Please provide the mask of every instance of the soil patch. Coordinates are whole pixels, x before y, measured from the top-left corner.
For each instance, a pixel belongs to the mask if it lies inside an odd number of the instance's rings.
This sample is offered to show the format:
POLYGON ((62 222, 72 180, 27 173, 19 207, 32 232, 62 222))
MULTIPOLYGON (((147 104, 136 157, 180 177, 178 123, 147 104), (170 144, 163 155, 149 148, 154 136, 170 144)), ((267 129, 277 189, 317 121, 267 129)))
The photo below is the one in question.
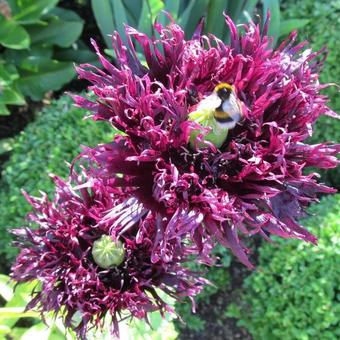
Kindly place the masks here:
MULTIPOLYGON (((237 319, 226 316, 227 307, 232 303, 240 305, 243 291, 242 290, 243 283, 246 277, 252 274, 252 271, 247 268, 233 257, 230 267, 225 269, 229 271, 229 280, 224 287, 219 287, 218 291, 207 299, 201 299, 197 304, 196 309, 196 313, 199 318, 205 322, 203 330, 196 331, 189 328, 182 324, 177 324, 179 329, 178 340, 201 340, 205 339, 218 340, 231 340, 235 339, 246 340, 253 340, 252 336, 245 328, 237 326, 237 319)), ((251 250, 250 255, 251 262, 256 266, 258 262, 259 255, 258 250, 263 240, 260 236, 256 235, 251 239, 245 240, 246 246, 251 250)))

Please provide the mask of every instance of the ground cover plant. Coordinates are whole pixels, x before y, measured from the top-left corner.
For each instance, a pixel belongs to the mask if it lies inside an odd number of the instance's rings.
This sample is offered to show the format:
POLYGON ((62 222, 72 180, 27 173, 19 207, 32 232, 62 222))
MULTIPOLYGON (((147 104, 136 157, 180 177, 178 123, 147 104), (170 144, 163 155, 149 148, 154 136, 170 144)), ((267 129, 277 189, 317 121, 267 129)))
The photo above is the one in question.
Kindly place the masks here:
POLYGON ((338 339, 340 335, 339 326, 340 304, 339 296, 340 272, 340 250, 339 243, 340 221, 340 194, 331 197, 323 198, 320 204, 313 205, 309 211, 312 216, 302 221, 319 238, 318 246, 314 247, 307 244, 293 241, 285 241, 275 238, 275 245, 263 244, 260 250, 259 264, 257 270, 244 281, 244 294, 241 305, 228 306, 229 311, 228 315, 234 316, 240 319, 239 324, 247 328, 255 339, 280 339, 284 338, 295 339, 338 339))
POLYGON ((81 150, 80 145, 93 146, 102 141, 110 141, 115 132, 106 124, 96 124, 89 120, 83 120, 86 115, 86 110, 74 107, 72 100, 69 96, 63 96, 58 100, 54 100, 38 114, 36 120, 29 125, 25 130, 10 143, 12 149, 10 159, 4 166, 0 180, 1 195, 0 200, 0 229, 1 235, 0 242, 2 271, 8 270, 11 261, 16 253, 15 249, 12 245, 9 229, 26 224, 24 218, 30 209, 29 205, 22 194, 21 189, 36 195, 42 190, 49 194, 53 192, 53 183, 49 176, 49 172, 63 177, 68 177, 69 168, 66 162, 70 163, 81 150))

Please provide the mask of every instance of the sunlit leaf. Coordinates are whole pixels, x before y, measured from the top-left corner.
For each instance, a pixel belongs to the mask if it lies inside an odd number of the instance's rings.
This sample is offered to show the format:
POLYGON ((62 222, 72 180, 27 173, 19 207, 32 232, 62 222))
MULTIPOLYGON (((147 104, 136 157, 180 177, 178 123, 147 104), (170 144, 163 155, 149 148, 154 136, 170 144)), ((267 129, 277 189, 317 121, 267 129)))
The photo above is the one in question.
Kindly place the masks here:
MULTIPOLYGON (((13 296, 13 282, 10 282, 10 280, 9 276, 2 274, 0 274, 0 295, 7 301, 9 301, 13 296)), ((1 149, 0 152, 1 154, 1 149)))
POLYGON ((38 317, 41 315, 37 312, 31 311, 23 312, 25 311, 25 307, 4 307, 0 308, 0 318, 7 318, 11 319, 13 318, 32 317, 38 317))
POLYGON ((60 0, 21 0, 16 2, 16 12, 14 16, 14 20, 21 23, 27 24, 36 23, 42 15, 47 14, 60 0))
POLYGON ((49 340, 51 334, 52 328, 48 326, 41 322, 31 327, 21 336, 20 340, 30 340, 34 339, 45 340, 49 340))
POLYGON ((0 44, 6 47, 14 49, 24 49, 29 47, 30 43, 30 39, 29 35, 25 29, 13 20, 7 20, 0 14, 0 44))
POLYGON ((0 101, 6 104, 7 105, 23 105, 25 104, 25 100, 23 96, 20 92, 16 90, 12 87, 13 88, 6 88, 1 91, 1 88, 0 91, 1 96, 0 101))

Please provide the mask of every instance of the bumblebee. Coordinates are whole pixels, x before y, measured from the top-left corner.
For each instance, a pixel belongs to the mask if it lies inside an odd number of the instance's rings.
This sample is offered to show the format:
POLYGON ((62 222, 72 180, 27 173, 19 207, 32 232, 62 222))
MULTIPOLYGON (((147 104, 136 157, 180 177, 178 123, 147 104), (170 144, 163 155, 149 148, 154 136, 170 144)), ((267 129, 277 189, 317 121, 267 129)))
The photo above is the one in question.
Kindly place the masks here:
MULTIPOLYGON (((233 129, 242 118, 243 115, 242 110, 242 102, 238 99, 233 86, 227 83, 220 83, 215 87, 213 92, 199 103, 195 111, 188 114, 188 119, 197 122, 203 127, 210 127, 211 131, 203 139, 212 143, 217 147, 220 147, 226 139, 229 129, 233 129)), ((190 143, 192 147, 194 147, 196 137, 202 132, 199 128, 192 131, 190 138, 190 143)), ((198 146, 204 146, 201 142, 198 146)))

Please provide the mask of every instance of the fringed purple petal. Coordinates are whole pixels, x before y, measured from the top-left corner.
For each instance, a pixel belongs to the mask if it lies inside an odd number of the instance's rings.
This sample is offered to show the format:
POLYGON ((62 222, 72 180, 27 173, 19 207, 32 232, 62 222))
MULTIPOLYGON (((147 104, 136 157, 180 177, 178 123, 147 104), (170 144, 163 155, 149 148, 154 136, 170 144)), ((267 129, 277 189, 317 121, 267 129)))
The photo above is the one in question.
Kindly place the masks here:
POLYGON ((35 210, 28 218, 39 227, 33 230, 28 228, 15 230, 21 252, 12 268, 12 279, 22 282, 38 279, 42 286, 28 305, 27 309, 36 308, 43 313, 52 311, 57 315, 62 308, 65 325, 75 330, 80 338, 85 339, 87 330, 91 327, 103 327, 104 316, 108 313, 112 316, 113 333, 118 335, 118 322, 121 318, 121 312, 128 311, 134 317, 146 319, 149 312, 158 310, 162 313, 173 311, 155 292, 156 287, 176 298, 196 295, 207 281, 200 279, 181 265, 192 250, 179 247, 180 241, 169 236, 166 244, 170 257, 161 256, 155 259, 152 253, 157 231, 155 223, 147 218, 143 221, 143 232, 137 232, 138 221, 148 212, 138 205, 135 211, 129 209, 139 202, 135 199, 128 199, 121 204, 117 198, 119 194, 100 180, 89 178, 83 173, 83 181, 86 185, 91 204, 83 200, 81 192, 82 185, 77 185, 77 192, 73 186, 54 176, 57 190, 53 202, 49 202, 46 197, 39 199, 25 195, 35 210), (109 235, 122 240, 126 254, 123 264, 111 269, 102 269, 94 261, 91 254, 92 243, 103 235, 109 235), (73 318, 76 312, 80 315, 81 322, 75 326, 73 318))

